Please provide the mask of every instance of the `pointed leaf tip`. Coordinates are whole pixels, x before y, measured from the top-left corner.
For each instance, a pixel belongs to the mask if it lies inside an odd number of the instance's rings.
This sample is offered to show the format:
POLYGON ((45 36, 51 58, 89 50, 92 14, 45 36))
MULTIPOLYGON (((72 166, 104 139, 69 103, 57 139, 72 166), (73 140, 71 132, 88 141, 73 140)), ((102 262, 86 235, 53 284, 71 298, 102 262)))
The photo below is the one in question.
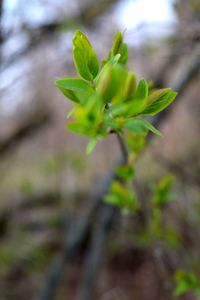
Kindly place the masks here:
POLYGON ((173 89, 167 88, 165 89, 157 90, 151 93, 149 97, 148 98, 148 103, 149 103, 145 109, 142 113, 143 115, 148 116, 152 116, 158 113, 163 110, 173 102, 177 95, 177 93, 172 90, 173 89))
POLYGON ((87 80, 91 81, 97 76, 99 68, 99 64, 98 61, 97 56, 92 46, 87 37, 84 33, 79 30, 77 30, 74 35, 73 38, 73 45, 74 45, 73 49, 74 61, 77 71, 80 75, 82 77, 87 80))
POLYGON ((90 140, 86 148, 86 153, 87 155, 91 154, 95 147, 97 143, 97 140, 95 139, 91 139, 93 140, 90 140))

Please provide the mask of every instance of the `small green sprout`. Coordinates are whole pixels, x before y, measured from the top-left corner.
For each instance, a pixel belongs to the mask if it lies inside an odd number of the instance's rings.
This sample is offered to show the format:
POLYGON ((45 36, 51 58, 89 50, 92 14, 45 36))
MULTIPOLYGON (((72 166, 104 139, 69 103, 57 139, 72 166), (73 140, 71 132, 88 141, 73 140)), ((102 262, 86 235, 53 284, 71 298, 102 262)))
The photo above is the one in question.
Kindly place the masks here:
POLYGON ((74 106, 69 116, 74 120, 66 125, 72 132, 87 136, 91 140, 88 145, 87 150, 88 154, 92 152, 98 140, 104 139, 111 133, 123 134, 125 131, 144 136, 150 131, 157 135, 161 135, 159 131, 148 121, 143 117, 148 116, 153 116, 167 107, 175 98, 177 93, 168 88, 156 90, 150 89, 148 84, 144 79, 140 79, 138 83, 134 72, 130 72, 126 66, 128 58, 128 47, 123 41, 123 34, 118 31, 115 37, 110 51, 106 59, 100 64, 96 54, 91 44, 85 34, 77 30, 73 37, 73 50, 74 62, 77 72, 77 78, 66 77, 56 80, 55 84, 67 98, 74 102, 74 106))

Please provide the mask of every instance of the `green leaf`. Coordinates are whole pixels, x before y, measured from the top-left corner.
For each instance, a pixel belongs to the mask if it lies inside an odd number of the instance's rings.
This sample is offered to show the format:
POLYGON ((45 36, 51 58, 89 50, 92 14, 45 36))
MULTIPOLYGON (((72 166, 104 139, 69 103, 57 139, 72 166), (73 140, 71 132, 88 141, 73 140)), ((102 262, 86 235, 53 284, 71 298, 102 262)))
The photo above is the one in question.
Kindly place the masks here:
POLYGON ((91 154, 95 147, 97 143, 97 139, 93 139, 91 140, 90 140, 86 148, 86 153, 87 155, 91 154))
POLYGON ((128 47, 126 43, 123 43, 121 47, 120 53, 121 55, 119 62, 120 63, 123 65, 125 65, 128 59, 128 47))
POLYGON ((142 136, 130 131, 126 134, 126 144, 128 149, 131 154, 134 154, 134 156, 141 152, 144 148, 146 144, 146 140, 145 136, 142 136))
POLYGON ((148 95, 148 83, 143 79, 142 78, 139 82, 136 92, 134 96, 133 100, 138 101, 144 101, 144 99, 146 99, 148 95))
POLYGON ((187 281, 183 280, 181 280, 177 285, 175 291, 175 295, 178 296, 179 296, 187 292, 191 289, 191 287, 188 283, 187 281))
POLYGON ((166 241, 167 246, 169 246, 173 248, 178 248, 176 247, 181 246, 181 239, 180 235, 176 230, 171 228, 166 228, 168 229, 163 229, 163 241, 166 241))
POLYGON ((104 201, 109 204, 117 206, 123 210, 124 211, 125 210, 128 212, 133 212, 137 210, 138 208, 138 203, 135 194, 132 189, 128 188, 130 187, 123 186, 120 182, 116 181, 114 181, 111 186, 110 189, 109 193, 104 197, 104 201))
POLYGON ((79 78, 75 78, 65 77, 61 79, 55 81, 56 86, 71 90, 72 91, 82 93, 92 94, 93 90, 90 84, 83 80, 79 78))
POLYGON ((187 292, 191 289, 187 282, 183 281, 180 281, 175 290, 175 295, 178 296, 179 296, 186 293, 187 292))
POLYGON ((73 45, 74 45, 73 49, 74 61, 77 71, 80 75, 82 77, 87 80, 91 81, 97 76, 99 68, 99 65, 97 57, 95 52, 93 48, 85 34, 78 30, 77 30, 74 35, 73 40, 73 45))
POLYGON ((55 85, 62 91, 64 95, 73 101, 79 103, 85 102, 94 92, 94 91, 90 84, 83 80, 79 78, 75 78, 65 77, 66 78, 59 79, 55 81, 55 85))
POLYGON ((103 98, 105 103, 110 102, 113 98, 119 91, 120 90, 124 79, 126 74, 125 70, 119 65, 114 65, 116 66, 107 66, 104 70, 99 78, 97 85, 97 91, 102 98, 103 98))
POLYGON ((129 115, 137 115, 143 111, 147 104, 148 90, 148 83, 143 79, 142 78, 139 82, 137 89, 132 99, 129 99, 130 107, 129 111, 129 115))
POLYGON ((85 132, 83 128, 84 127, 79 124, 80 123, 73 122, 67 124, 67 128, 72 132, 78 134, 85 134, 85 132))
POLYGON ((133 167, 129 165, 119 165, 121 166, 117 166, 116 171, 117 176, 118 176, 123 179, 126 180, 132 180, 134 176, 135 173, 133 167))
POLYGON ((148 121, 144 119, 143 120, 142 118, 143 122, 148 130, 154 133, 155 135, 162 136, 161 132, 157 129, 148 121))
POLYGON ((107 115, 106 113, 104 120, 104 124, 107 129, 111 129, 117 132, 121 130, 122 126, 121 122, 117 119, 113 118, 109 113, 107 115))
POLYGON ((161 135, 159 131, 150 123, 146 120, 139 118, 133 118, 131 119, 127 119, 125 122, 124 127, 133 132, 138 134, 143 135, 145 136, 148 132, 148 130, 149 130, 158 135, 161 135))
POLYGON ((128 129, 128 130, 138 134, 143 135, 145 136, 148 132, 148 130, 145 125, 142 119, 134 118, 132 119, 127 119, 125 122, 124 127, 128 129))
POLYGON ((159 206, 173 200, 174 199, 174 195, 171 192, 172 187, 174 179, 174 176, 170 174, 167 174, 162 178, 154 188, 154 196, 152 200, 154 206, 159 206))
POLYGON ((119 64, 125 65, 128 59, 128 49, 127 44, 123 43, 123 34, 119 31, 117 31, 116 35, 115 35, 112 47, 107 59, 108 62, 114 55, 120 54, 119 64))
POLYGON ((111 106, 110 110, 110 114, 114 117, 127 117, 127 114, 128 116, 130 110, 128 105, 125 103, 118 103, 116 104, 111 106))
POLYGON ((113 66, 117 64, 117 62, 118 64, 121 56, 120 54, 117 54, 111 58, 108 63, 108 65, 113 66))
POLYGON ((171 103, 172 103, 175 98, 177 95, 177 93, 173 91, 169 88, 165 88, 167 89, 163 89, 152 92, 148 98, 148 104, 146 108, 142 112, 143 115, 148 116, 152 116, 158 113, 164 109, 171 103))
POLYGON ((104 116, 103 112, 104 106, 104 105, 101 98, 96 94, 95 94, 88 98, 86 103, 82 104, 76 105, 73 111, 73 118, 75 122, 68 124, 68 128, 72 131, 76 133, 79 133, 87 136, 93 138, 101 137, 107 134, 106 128, 103 126, 104 116))
POLYGON ((136 75, 132 72, 128 72, 127 75, 123 91, 123 96, 125 100, 130 98, 134 93, 136 89, 136 75))
POLYGON ((196 289, 195 287, 194 293, 195 291, 195 295, 197 295, 197 297, 200 297, 200 283, 199 281, 199 285, 196 289))
POLYGON ((75 110, 75 107, 74 107, 67 113, 66 117, 67 119, 71 117, 73 114, 75 110))
POLYGON ((116 55, 109 60, 107 61, 102 61, 102 68, 100 72, 98 74, 94 80, 94 83, 97 84, 98 84, 99 80, 104 72, 110 67, 117 65, 119 62, 119 60, 121 56, 122 55, 118 54, 116 55))
POLYGON ((194 291, 198 293, 199 285, 200 287, 200 282, 199 280, 194 273, 190 272, 187 272, 183 270, 177 270, 175 276, 176 285, 175 292, 174 291, 175 296, 179 296, 193 289, 194 291))
POLYGON ((114 38, 113 44, 111 49, 111 53, 114 55, 115 55, 119 53, 120 53, 120 49, 123 42, 123 36, 121 32, 119 31, 118 30, 114 38))
POLYGON ((66 97, 74 102, 78 103, 80 102, 78 98, 73 91, 68 90, 64 88, 57 86, 58 88, 64 95, 66 97))
MULTIPOLYGON (((137 115, 143 110, 146 105, 147 98, 148 94, 148 85, 146 81, 142 79, 139 83, 136 91, 133 96, 134 97, 131 97, 127 100, 123 102, 118 103, 118 102, 114 103, 110 111, 113 115, 115 117, 119 116, 128 117, 132 116, 137 115)), ((134 90, 134 84, 135 86, 134 79, 134 74, 131 75, 131 72, 127 77, 127 73, 123 75, 122 81, 122 91, 119 96, 119 100, 120 98, 124 98, 126 94, 130 92, 131 94, 131 87, 133 92, 134 90), (130 88, 126 87, 127 82, 126 81, 128 76, 130 80, 132 75, 132 82, 129 87, 130 88), (126 89, 130 90, 127 92, 126 89)))

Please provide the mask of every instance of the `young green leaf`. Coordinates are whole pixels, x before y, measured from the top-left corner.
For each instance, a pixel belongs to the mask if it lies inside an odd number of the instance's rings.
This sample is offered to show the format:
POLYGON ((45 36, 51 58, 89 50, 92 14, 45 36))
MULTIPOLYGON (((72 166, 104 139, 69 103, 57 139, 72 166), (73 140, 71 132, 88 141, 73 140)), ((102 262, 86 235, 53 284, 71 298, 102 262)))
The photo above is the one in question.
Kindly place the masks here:
POLYGON ((66 78, 59 79, 55 81, 55 85, 62 91, 64 95, 70 99, 75 102, 81 103, 86 97, 86 99, 91 96, 94 92, 94 91, 90 84, 83 80, 79 78, 75 78, 65 77, 66 78))
POLYGON ((148 95, 148 83, 143 79, 142 78, 139 82, 136 92, 134 96, 133 100, 138 101, 144 101, 144 99, 146 99, 148 95))
POLYGON ((161 132, 157 129, 148 121, 144 119, 142 119, 144 124, 148 130, 155 134, 155 135, 162 136, 161 132))
POLYGON ((114 55, 118 54, 119 52, 120 54, 120 49, 123 42, 123 37, 121 32, 119 31, 118 30, 114 38, 113 44, 111 49, 111 53, 114 55))
MULTIPOLYGON (((148 86, 146 81, 142 79, 139 83, 136 91, 132 97, 131 97, 127 100, 123 102, 122 101, 115 103, 113 103, 113 105, 110 111, 114 117, 121 116, 125 117, 129 117, 140 114, 140 112, 145 109, 144 108, 146 104, 148 93, 148 86)), ((123 99, 127 93, 126 90, 126 85, 127 73, 126 73, 123 79, 122 84, 123 84, 122 89, 122 94, 120 94, 121 98, 123 99)), ((133 86, 132 87, 134 91, 134 81, 132 82, 133 86)))
POLYGON ((136 89, 136 77, 135 73, 131 72, 128 72, 127 75, 125 83, 123 90, 123 96, 125 100, 130 98, 134 93, 136 89))
POLYGON ((114 66, 118 64, 121 56, 120 54, 117 54, 108 61, 106 61, 106 60, 102 62, 102 68, 100 72, 98 74, 94 80, 94 83, 98 85, 99 80, 104 72, 105 72, 107 68, 114 66))
POLYGON ((95 147, 97 143, 97 139, 91 139, 88 144, 86 148, 86 153, 87 155, 91 154, 95 147))
POLYGON ((132 212, 133 212, 137 210, 138 208, 138 204, 136 196, 132 189, 126 186, 124 186, 119 182, 118 181, 114 181, 111 186, 110 189, 109 193, 104 197, 104 201, 109 204, 117 206, 123 210, 121 211, 132 212))
POLYGON ((128 59, 128 47, 126 43, 123 43, 121 47, 120 53, 121 55, 119 62, 120 63, 123 65, 125 65, 128 59))
POLYGON ((177 270, 175 274, 175 277, 176 287, 174 292, 175 296, 179 296, 182 295, 191 290, 193 290, 196 295, 199 295, 200 281, 196 276, 195 274, 191 272, 187 272, 183 270, 177 270))
POLYGON ((173 91, 169 88, 165 88, 167 89, 163 89, 152 92, 148 98, 148 104, 146 108, 142 111, 142 114, 146 116, 152 116, 158 113, 164 109, 170 104, 171 104, 177 95, 177 93, 173 91))
POLYGON ((118 93, 122 85, 124 77, 125 77, 126 73, 124 69, 119 65, 114 65, 116 66, 107 66, 104 70, 99 78, 97 86, 97 92, 103 98, 105 103, 110 102, 114 96, 118 93))
POLYGON ((87 80, 91 81, 97 76, 99 68, 99 65, 97 57, 95 52, 93 48, 85 34, 78 30, 77 30, 74 35, 73 40, 73 45, 74 45, 73 49, 74 61, 77 71, 80 75, 82 77, 87 80))
POLYGON ((194 290, 194 291, 197 297, 200 297, 200 281, 198 285, 194 290))
POLYGON ((127 180, 132 180, 134 176, 135 173, 133 167, 129 165, 119 165, 118 167, 117 165, 116 172, 117 176, 118 176, 123 179, 129 181, 127 180))
POLYGON ((126 133, 126 143, 128 150, 131 154, 134 154, 134 156, 141 152, 144 148, 146 144, 146 140, 145 136, 142 136, 133 132, 130 132, 130 131, 126 133))
POLYGON ((173 194, 171 192, 172 186, 174 179, 174 177, 170 174, 168 174, 164 176, 154 188, 154 196, 152 200, 153 205, 155 206, 159 206, 173 200, 174 198, 173 194))
POLYGON ((74 102, 78 103, 80 102, 78 98, 73 91, 66 89, 60 86, 58 86, 55 82, 55 84, 58 88, 64 95, 66 97, 74 102))
POLYGON ((78 134, 85 134, 85 130, 84 129, 82 125, 81 127, 81 124, 76 122, 73 122, 69 123, 65 126, 72 132, 78 134))
POLYGON ((146 120, 139 118, 130 118, 132 119, 127 119, 125 122, 124 127, 128 129, 128 130, 138 134, 143 135, 145 136, 148 132, 149 130, 158 135, 161 135, 161 133, 150 123, 146 120))
POLYGON ((148 132, 148 130, 143 121, 143 119, 135 118, 131 119, 127 119, 125 122, 124 127, 130 131, 138 134, 143 135, 145 136, 148 132))
POLYGON ((122 122, 120 122, 121 120, 116 119, 112 117, 112 114, 111 116, 108 112, 107 114, 105 114, 104 120, 104 124, 107 129, 111 129, 115 131, 115 132, 119 132, 122 128, 123 126, 122 122))
POLYGON ((119 64, 125 65, 128 59, 128 49, 127 44, 123 43, 123 34, 119 31, 117 31, 116 35, 115 35, 112 47, 107 60, 108 61, 114 56, 118 54, 120 54, 119 64))
POLYGON ((140 114, 143 111, 147 104, 148 90, 148 83, 143 79, 142 78, 139 82, 137 89, 135 93, 131 99, 129 99, 129 107, 130 105, 129 111, 129 115, 131 116, 140 114))

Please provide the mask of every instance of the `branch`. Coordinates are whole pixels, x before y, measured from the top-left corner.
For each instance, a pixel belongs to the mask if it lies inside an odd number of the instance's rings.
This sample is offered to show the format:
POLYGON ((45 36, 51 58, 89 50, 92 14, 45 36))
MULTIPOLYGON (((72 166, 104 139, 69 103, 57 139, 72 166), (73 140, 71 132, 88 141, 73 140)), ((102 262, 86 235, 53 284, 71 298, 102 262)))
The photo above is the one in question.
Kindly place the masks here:
MULTIPOLYGON (((180 78, 175 83, 173 87, 173 91, 174 90, 179 93, 175 103, 177 102, 177 101, 184 92, 190 83, 194 78, 200 74, 200 45, 198 45, 192 61, 189 66, 180 78)), ((168 115, 170 111, 170 107, 167 108, 160 113, 156 115, 153 119, 153 124, 155 127, 159 127, 160 125, 168 115)))
POLYGON ((122 158, 123 156, 124 165, 128 160, 128 152, 123 139, 120 134, 117 133, 116 136, 121 150, 122 158))
POLYGON ((91 196, 89 200, 89 204, 85 212, 82 217, 79 217, 73 221, 70 227, 69 232, 67 232, 64 241, 62 252, 58 257, 56 257, 51 266, 43 287, 35 299, 38 300, 53 300, 55 296, 58 284, 64 269, 66 263, 73 260, 73 258, 77 256, 78 251, 84 243, 87 238, 91 225, 93 217, 96 211, 101 208, 102 202, 102 198, 107 192, 109 185, 108 183, 113 182, 115 175, 114 170, 104 179, 91 196))
POLYGON ((29 136, 39 130, 43 126, 50 120, 50 116, 48 112, 46 111, 43 111, 39 112, 35 112, 26 118, 26 120, 23 120, 13 133, 4 140, 0 142, 0 153, 1 157, 9 152, 13 149, 28 136, 29 136))
MULTIPOLYGON (((107 232, 108 234, 113 224, 114 216, 116 215, 117 209, 110 205, 106 204, 102 202, 98 214, 96 218, 96 224, 93 233, 91 241, 87 252, 83 267, 84 271, 82 278, 83 278, 80 286, 79 291, 78 300, 88 300, 92 299, 93 293, 95 287, 95 283, 103 255, 105 242, 106 242, 107 232)), ((128 152, 125 145, 124 141, 120 134, 116 134, 117 139, 120 147, 122 156, 122 160, 121 164, 125 164, 128 160, 128 152)), ((116 175, 114 175, 114 178, 121 181, 121 179, 116 175)), ((112 180, 109 180, 108 190, 110 185, 112 180)))
POLYGON ((114 217, 116 214, 116 209, 112 206, 103 203, 100 208, 99 213, 97 217, 97 222, 93 232, 92 239, 87 252, 83 267, 84 271, 82 278, 83 278, 79 290, 78 300, 88 300, 93 299, 93 294, 95 287, 95 282, 98 274, 102 259, 107 235, 109 233, 112 226, 114 217))
MULTIPOLYGON (((26 24, 23 24, 22 31, 28 34, 29 40, 26 46, 10 56, 8 60, 1 65, 1 72, 7 68, 12 64, 18 59, 27 54, 30 50, 39 45, 39 44, 44 38, 52 38, 52 35, 58 33, 60 29, 65 27, 70 28, 76 24, 90 26, 92 25, 98 16, 102 14, 115 4, 119 0, 99 0, 97 1, 91 1, 87 2, 84 8, 80 9, 76 15, 71 14, 71 16, 68 16, 65 21, 58 20, 41 25, 35 29, 26 24)), ((4 35, 2 42, 7 40, 4 35)))

